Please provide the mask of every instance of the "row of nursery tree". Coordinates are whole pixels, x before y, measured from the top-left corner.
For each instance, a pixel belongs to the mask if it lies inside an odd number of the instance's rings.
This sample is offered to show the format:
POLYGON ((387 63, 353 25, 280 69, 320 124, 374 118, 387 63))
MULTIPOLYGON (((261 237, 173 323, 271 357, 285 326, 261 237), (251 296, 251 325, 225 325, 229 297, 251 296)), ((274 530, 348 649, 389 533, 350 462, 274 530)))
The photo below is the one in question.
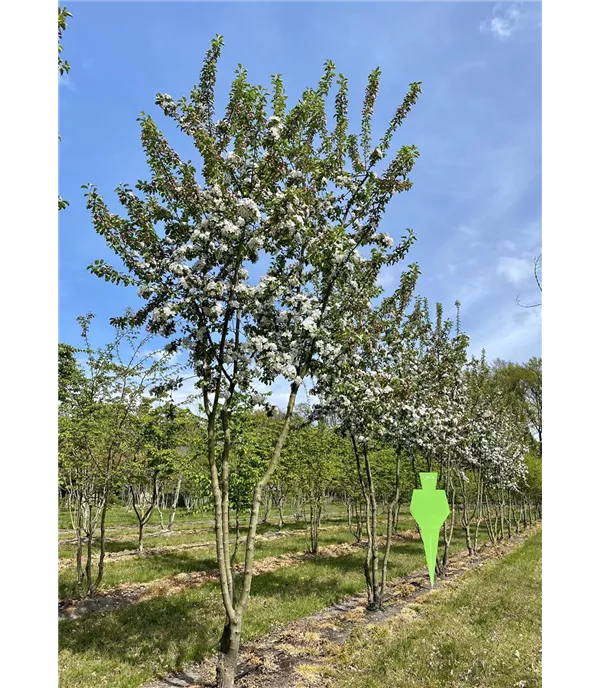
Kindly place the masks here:
MULTIPOLYGON (((397 333, 414 356, 418 349, 429 359, 430 373, 438 382, 425 398, 427 364, 412 365, 417 376, 408 389, 409 376, 405 373, 400 405, 392 417, 392 399, 383 402, 385 413, 374 414, 375 395, 382 399, 393 391, 363 365, 352 366, 350 377, 338 377, 338 396, 331 398, 327 414, 323 405, 298 404, 292 417, 290 433, 279 463, 265 489, 260 523, 267 523, 273 515, 280 531, 288 519, 306 526, 307 551, 317 553, 322 519, 331 503, 345 508, 347 525, 358 542, 366 541, 371 582, 379 566, 375 523, 382 517, 390 525, 381 544, 385 553, 377 587, 369 587, 372 606, 380 607, 385 587, 385 568, 397 522, 399 506, 408 503, 421 470, 437 470, 452 505, 451 519, 444 529, 444 547, 438 573, 443 575, 455 526, 463 533, 469 553, 475 553, 482 527, 493 542, 510 536, 541 514, 541 360, 533 357, 525 366, 496 361, 491 368, 483 359, 466 361, 466 336, 449 338, 452 322, 442 323, 439 304, 435 329, 429 320, 425 301, 417 300, 411 319, 422 318, 428 343, 411 341, 404 330, 397 333), (348 406, 342 384, 358 384, 361 378, 365 388, 354 391, 355 401, 348 406), (366 421, 387 423, 365 438, 366 421), (442 344, 455 358, 453 365, 436 348, 442 344)), ((81 318, 83 347, 59 344, 59 487, 62 506, 68 511, 75 536, 78 580, 82 594, 93 594, 101 584, 106 544, 106 514, 111 504, 124 504, 137 518, 139 552, 143 551, 145 526, 157 511, 162 532, 171 532, 179 506, 192 514, 209 513, 213 505, 207 449, 207 422, 204 416, 149 394, 149 388, 169 379, 179 366, 159 362, 155 353, 141 352, 149 340, 120 330, 109 346, 94 350, 89 342, 90 315, 81 318), (99 564, 94 566, 95 546, 99 547, 99 564)), ((252 489, 273 450, 286 416, 274 406, 262 411, 248 403, 232 414, 230 505, 237 549, 251 506, 252 489)))
POLYGON ((244 614, 251 591, 256 530, 269 499, 284 514, 284 504, 308 516, 311 549, 316 550, 325 495, 335 495, 347 504, 349 525, 366 546, 364 567, 370 610, 382 607, 387 565, 399 507, 416 484, 419 470, 437 470, 452 506, 439 565, 443 572, 452 538, 461 530, 472 553, 483 527, 492 539, 507 536, 532 519, 540 504, 538 472, 541 455, 541 362, 489 366, 484 357, 469 360, 458 309, 450 320, 416 293, 418 266, 401 267, 415 238, 409 229, 398 242, 378 228, 392 197, 411 188, 409 175, 419 154, 413 145, 391 149, 399 128, 417 102, 422 85, 415 81, 374 143, 371 122, 380 82, 379 68, 369 75, 357 133, 349 133, 347 80, 328 60, 321 79, 289 109, 281 75, 273 75, 270 89, 250 84, 243 66, 237 69, 222 116, 217 118, 215 103, 216 72, 223 41, 218 36, 208 50, 199 79, 187 98, 158 94, 156 104, 188 140, 201 165, 180 158, 150 115, 140 115, 141 140, 150 171, 149 179, 116 189, 122 213, 113 212, 93 185, 84 186, 93 225, 117 259, 113 266, 98 258, 90 268, 93 275, 137 291, 134 308, 111 320, 117 331, 114 341, 98 350, 89 343, 90 316, 80 318, 85 342, 79 348, 60 347, 60 471, 62 492, 72 511, 78 539, 78 569, 83 593, 94 594, 103 578, 107 505, 119 494, 139 516, 141 550, 144 524, 157 504, 163 505, 168 528, 180 498, 200 503, 208 498, 212 510, 225 624, 219 649, 218 686, 233 686, 244 614), (278 411, 261 391, 286 380, 287 398, 278 411), (378 282, 382 269, 397 271, 397 290, 385 296, 378 282), (187 412, 172 403, 190 377, 197 397, 186 399, 187 412), (98 530, 100 556, 92 562, 92 532, 98 530), (238 564, 240 519, 244 522, 245 548, 238 564), (296 405, 301 388, 307 391, 307 405, 296 405), (378 521, 386 521, 386 535, 378 534, 378 521))

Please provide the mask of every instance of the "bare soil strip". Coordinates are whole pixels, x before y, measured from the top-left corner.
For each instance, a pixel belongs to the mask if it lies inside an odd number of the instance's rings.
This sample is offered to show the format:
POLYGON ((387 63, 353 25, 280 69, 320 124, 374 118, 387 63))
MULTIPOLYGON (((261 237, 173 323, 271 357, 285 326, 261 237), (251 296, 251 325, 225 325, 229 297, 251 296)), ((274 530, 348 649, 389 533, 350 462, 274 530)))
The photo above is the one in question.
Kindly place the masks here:
MULTIPOLYGON (((150 548, 145 548, 142 553, 135 549, 105 554, 105 563, 127 557, 141 557, 163 555, 174 552, 193 549, 208 548, 214 545, 214 539, 197 543, 186 543, 178 545, 167 545, 150 548)), ((262 534, 256 536, 256 541, 304 535, 306 531, 302 529, 300 530, 274 531, 262 534)), ((60 571, 76 565, 76 559, 63 557, 58 559, 58 570, 60 571)), ((340 529, 342 525, 322 526, 319 532, 340 529)), ((180 531, 173 534, 193 534, 199 531, 180 531)), ((247 538, 240 538, 240 544, 244 544, 247 538)), ((229 544, 234 545, 236 540, 231 540, 229 544)), ((98 558, 97 554, 94 559, 98 558)))
MULTIPOLYGON (((163 536, 164 537, 200 533, 210 533, 211 531, 204 528, 162 530, 159 527, 157 530, 149 531, 144 533, 144 539, 163 536)), ((136 531, 127 533, 106 538, 106 542, 121 542, 131 540, 135 540, 137 537, 137 526, 136 531)), ((71 544, 76 544, 77 540, 76 537, 70 537, 66 539, 59 539, 58 544, 60 545, 71 544)), ((99 541, 99 538, 94 537, 94 542, 99 541)), ((72 536, 72 531, 69 532, 72 536)))
MULTIPOLYGON (((423 569, 396 579, 388 585, 385 611, 367 612, 364 593, 359 593, 314 614, 276 629, 258 640, 247 644, 242 649, 236 682, 238 688, 308 688, 312 686, 331 686, 330 682, 321 671, 337 654, 356 628, 369 628, 386 623, 390 618, 402 615, 409 621, 418 615, 411 605, 421 596, 431 592, 427 570, 423 569)), ((465 550, 451 557, 447 575, 436 584, 435 590, 458 584, 456 580, 470 570, 483 567, 487 562, 501 558, 523 543, 526 538, 538 532, 540 525, 534 525, 509 540, 496 545, 484 544, 477 555, 471 558, 465 550)), ((200 663, 192 665, 184 671, 145 684, 144 688, 214 688, 216 660, 214 656, 200 663)))
MULTIPOLYGON (((213 526, 215 521, 210 520, 195 520, 175 521, 175 530, 169 531, 163 531, 157 523, 148 527, 150 528, 155 527, 154 531, 148 530, 148 535, 157 535, 170 533, 175 534, 185 532, 176 530, 181 526, 187 525, 198 526, 208 525, 213 526)), ((131 531, 131 534, 126 535, 127 538, 137 534, 138 524, 131 524, 129 525, 107 526, 105 531, 131 531)), ((61 541, 61 545, 68 542, 74 537, 74 528, 58 529, 58 535, 70 535, 71 539, 61 541)), ((329 517, 322 515, 322 520, 345 520, 342 516, 334 517, 329 517)), ((292 517, 288 517, 287 523, 292 523, 292 517)), ((245 521, 239 525, 246 526, 247 522, 245 521)), ((260 524, 263 525, 275 525, 272 523, 260 524)))
MULTIPOLYGON (((107 526, 105 531, 125 531, 130 530, 136 533, 138 528, 137 524, 127 525, 107 526)), ((213 520, 187 520, 176 522, 178 526, 183 525, 201 525, 212 524, 213 520)), ((58 532, 59 535, 73 534, 74 532, 73 528, 69 528, 67 529, 59 529, 58 532)))
MULTIPOLYGON (((157 597, 174 595, 183 591, 218 579, 218 570, 177 574, 145 583, 119 585, 106 591, 99 592, 96 597, 82 600, 68 599, 59 602, 59 620, 80 618, 91 613, 111 611, 157 597)), ((318 555, 301 552, 295 552, 260 559, 254 562, 254 571, 256 575, 274 571, 282 567, 301 563, 310 560, 343 556, 356 550, 359 544, 340 543, 320 548, 318 555)), ((266 535, 256 537, 265 540, 266 535)), ((243 566, 239 565, 239 571, 243 571, 243 566)))

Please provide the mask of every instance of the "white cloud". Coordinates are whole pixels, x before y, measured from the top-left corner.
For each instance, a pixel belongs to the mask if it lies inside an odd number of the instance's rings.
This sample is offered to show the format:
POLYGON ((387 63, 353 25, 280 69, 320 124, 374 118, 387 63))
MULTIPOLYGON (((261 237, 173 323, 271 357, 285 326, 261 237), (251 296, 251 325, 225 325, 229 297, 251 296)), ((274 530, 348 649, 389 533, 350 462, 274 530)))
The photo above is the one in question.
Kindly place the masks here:
POLYGON ((490 33, 496 38, 501 41, 509 40, 520 25, 521 17, 521 13, 517 5, 514 4, 507 7, 503 7, 498 5, 493 9, 493 15, 491 19, 480 23, 480 31, 483 33, 490 33))
POLYGON ((513 303, 507 303, 503 309, 497 310, 480 325, 471 337, 469 349, 472 354, 478 356, 484 347, 488 361, 491 362, 498 357, 505 360, 522 361, 526 360, 532 355, 539 355, 541 344, 541 309, 532 309, 524 310, 520 309, 513 303))
POLYGON ((479 230, 469 225, 462 224, 457 228, 457 232, 471 238, 478 236, 479 230))
POLYGON ((76 91, 76 88, 73 80, 67 72, 63 74, 59 74, 58 78, 58 82, 59 88, 64 87, 69 90, 76 91))
POLYGON ((506 278, 511 283, 517 285, 531 277, 532 273, 532 262, 524 258, 506 257, 505 256, 498 259, 496 270, 497 274, 506 278))
POLYGON ((463 314, 469 311, 475 306, 488 297, 492 291, 492 281, 490 278, 489 271, 485 270, 472 271, 470 274, 465 271, 466 262, 461 268, 460 274, 465 275, 461 279, 461 283, 459 287, 455 292, 455 297, 461 304, 463 314))

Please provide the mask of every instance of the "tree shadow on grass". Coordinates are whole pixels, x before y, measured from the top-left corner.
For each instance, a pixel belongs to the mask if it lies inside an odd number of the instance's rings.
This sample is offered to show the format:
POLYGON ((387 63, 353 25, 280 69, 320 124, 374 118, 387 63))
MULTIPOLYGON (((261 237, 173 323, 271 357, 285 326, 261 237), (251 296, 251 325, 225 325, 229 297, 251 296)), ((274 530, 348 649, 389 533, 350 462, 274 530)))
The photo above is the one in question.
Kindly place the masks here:
MULTIPOLYGON (((101 588, 101 592, 109 593, 111 587, 127 582, 133 586, 176 575, 201 571, 216 571, 218 567, 214 556, 209 556, 193 550, 184 550, 180 552, 175 551, 149 556, 134 557, 107 563, 101 588), (131 575, 132 568, 137 570, 137 580, 132 580, 131 575)), ((59 574, 59 598, 63 599, 77 596, 76 575, 76 567, 71 567, 59 574)), ((97 573, 97 561, 94 561, 93 572, 97 573)))
MULTIPOLYGON (((59 647, 76 653, 88 652, 134 665, 159 659, 158 655, 167 656, 169 667, 178 668, 184 662, 197 660, 215 650, 223 623, 223 613, 220 592, 216 583, 207 584, 172 596, 152 599, 126 608, 104 614, 97 614, 78 620, 61 622, 59 626, 59 647)), ((285 602, 318 596, 325 606, 356 590, 351 586, 344 583, 344 572, 357 569, 361 564, 354 555, 334 559, 310 561, 311 571, 304 565, 289 567, 256 576, 253 581, 252 598, 256 601, 252 613, 266 623, 286 622, 285 602), (329 564, 330 573, 320 570, 329 564)), ((259 626, 264 624, 257 619, 259 626)))
POLYGON ((192 595, 188 592, 169 597, 157 598, 102 615, 95 615, 76 621, 67 621, 59 623, 59 649, 78 653, 90 653, 95 657, 118 660, 123 663, 135 666, 141 664, 161 665, 161 658, 165 658, 170 667, 179 668, 183 663, 207 654, 214 650, 221 624, 220 601, 215 595, 216 587, 211 585, 211 590, 203 590, 201 594, 192 595))
MULTIPOLYGON (((171 596, 151 599, 113 612, 98 614, 74 621, 62 621, 59 626, 59 648, 74 653, 88 653, 95 658, 115 660, 134 667, 144 665, 156 672, 179 669, 186 663, 199 660, 215 651, 224 619, 220 591, 217 583, 209 583, 171 596)), ((336 603, 345 597, 363 590, 363 549, 341 557, 315 558, 302 563, 254 576, 251 599, 245 626, 245 642, 266 632, 276 624, 282 624, 336 603)), ((408 563, 419 550, 420 544, 411 542, 392 546, 392 556, 395 561, 405 555, 408 563)), ((389 571, 395 575, 401 575, 393 565, 389 571)))
POLYGON ((138 546, 137 540, 132 539, 130 540, 123 540, 115 541, 107 540, 105 543, 105 548, 107 553, 114 553, 126 550, 136 550, 138 546))

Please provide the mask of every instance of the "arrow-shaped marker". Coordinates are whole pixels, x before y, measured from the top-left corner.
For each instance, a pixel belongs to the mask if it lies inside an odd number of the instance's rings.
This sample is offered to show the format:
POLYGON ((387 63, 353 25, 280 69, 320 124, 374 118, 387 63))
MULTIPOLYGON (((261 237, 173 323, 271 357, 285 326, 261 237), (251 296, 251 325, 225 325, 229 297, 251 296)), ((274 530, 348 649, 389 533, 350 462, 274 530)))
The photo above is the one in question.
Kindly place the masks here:
POLYGON ((421 472, 420 477, 422 488, 413 490, 410 508, 410 512, 419 526, 425 550, 426 561, 429 573, 431 587, 434 587, 435 568, 440 530, 450 511, 445 491, 436 489, 438 474, 434 472, 429 473, 421 472))

